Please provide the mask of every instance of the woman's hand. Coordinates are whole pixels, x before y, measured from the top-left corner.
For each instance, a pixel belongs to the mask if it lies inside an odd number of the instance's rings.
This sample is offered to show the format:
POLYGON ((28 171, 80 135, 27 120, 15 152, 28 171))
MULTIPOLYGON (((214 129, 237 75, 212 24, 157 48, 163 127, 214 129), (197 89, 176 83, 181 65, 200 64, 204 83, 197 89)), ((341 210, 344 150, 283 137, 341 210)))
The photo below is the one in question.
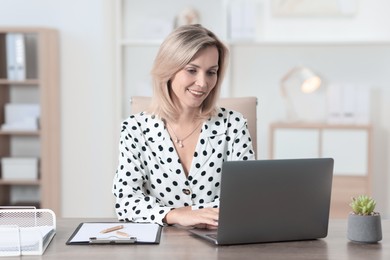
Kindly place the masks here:
POLYGON ((189 206, 187 207, 177 208, 172 210, 166 215, 165 219, 167 224, 178 224, 184 226, 193 226, 205 228, 217 228, 218 224, 219 208, 206 208, 194 210, 189 206))

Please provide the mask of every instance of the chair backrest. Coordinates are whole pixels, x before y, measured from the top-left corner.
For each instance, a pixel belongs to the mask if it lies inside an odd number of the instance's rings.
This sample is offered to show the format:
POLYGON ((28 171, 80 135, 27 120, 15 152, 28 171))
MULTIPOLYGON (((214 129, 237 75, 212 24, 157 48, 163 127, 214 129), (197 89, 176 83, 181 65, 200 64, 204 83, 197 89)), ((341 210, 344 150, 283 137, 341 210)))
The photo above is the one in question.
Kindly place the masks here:
MULTIPOLYGON (((249 131, 252 139, 253 148, 257 157, 257 97, 235 97, 233 98, 220 98, 218 104, 220 107, 224 107, 241 113, 247 119, 249 131)), ((138 113, 146 110, 151 102, 151 97, 139 96, 133 96, 131 99, 131 113, 138 113)))

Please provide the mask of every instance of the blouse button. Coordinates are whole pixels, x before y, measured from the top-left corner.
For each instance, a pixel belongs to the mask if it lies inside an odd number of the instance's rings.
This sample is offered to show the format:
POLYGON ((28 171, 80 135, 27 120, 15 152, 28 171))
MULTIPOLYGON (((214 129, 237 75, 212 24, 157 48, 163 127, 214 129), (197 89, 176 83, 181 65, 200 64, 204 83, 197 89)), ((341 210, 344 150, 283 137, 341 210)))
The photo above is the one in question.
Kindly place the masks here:
POLYGON ((192 192, 188 189, 182 189, 183 193, 187 195, 190 195, 191 193, 192 192))

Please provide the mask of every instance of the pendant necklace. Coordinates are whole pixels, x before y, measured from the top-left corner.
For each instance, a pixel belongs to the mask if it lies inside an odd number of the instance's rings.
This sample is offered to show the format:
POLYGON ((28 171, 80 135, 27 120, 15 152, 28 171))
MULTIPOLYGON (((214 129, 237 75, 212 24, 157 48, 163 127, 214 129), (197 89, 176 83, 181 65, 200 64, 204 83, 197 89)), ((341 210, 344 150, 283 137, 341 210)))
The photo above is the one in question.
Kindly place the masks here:
POLYGON ((183 142, 188 138, 197 130, 200 125, 201 125, 202 121, 188 134, 188 135, 181 139, 179 139, 173 128, 167 123, 167 125, 172 131, 175 137, 175 143, 177 143, 180 148, 183 148, 184 146, 183 142))

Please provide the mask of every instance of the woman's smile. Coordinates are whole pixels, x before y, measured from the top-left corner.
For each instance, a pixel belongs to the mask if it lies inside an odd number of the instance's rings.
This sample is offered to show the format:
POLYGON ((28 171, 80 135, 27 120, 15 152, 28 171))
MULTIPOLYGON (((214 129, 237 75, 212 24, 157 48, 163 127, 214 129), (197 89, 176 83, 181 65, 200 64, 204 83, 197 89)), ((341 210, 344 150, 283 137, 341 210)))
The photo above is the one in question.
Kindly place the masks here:
POLYGON ((200 50, 193 60, 182 69, 176 73, 172 79, 171 84, 173 97, 177 102, 181 103, 181 107, 184 109, 190 108, 191 109, 198 109, 216 85, 218 78, 218 74, 217 76, 219 55, 217 48, 213 46, 200 50))
POLYGON ((200 97, 206 94, 207 94, 207 92, 193 89, 189 88, 188 91, 192 94, 196 96, 200 97))

